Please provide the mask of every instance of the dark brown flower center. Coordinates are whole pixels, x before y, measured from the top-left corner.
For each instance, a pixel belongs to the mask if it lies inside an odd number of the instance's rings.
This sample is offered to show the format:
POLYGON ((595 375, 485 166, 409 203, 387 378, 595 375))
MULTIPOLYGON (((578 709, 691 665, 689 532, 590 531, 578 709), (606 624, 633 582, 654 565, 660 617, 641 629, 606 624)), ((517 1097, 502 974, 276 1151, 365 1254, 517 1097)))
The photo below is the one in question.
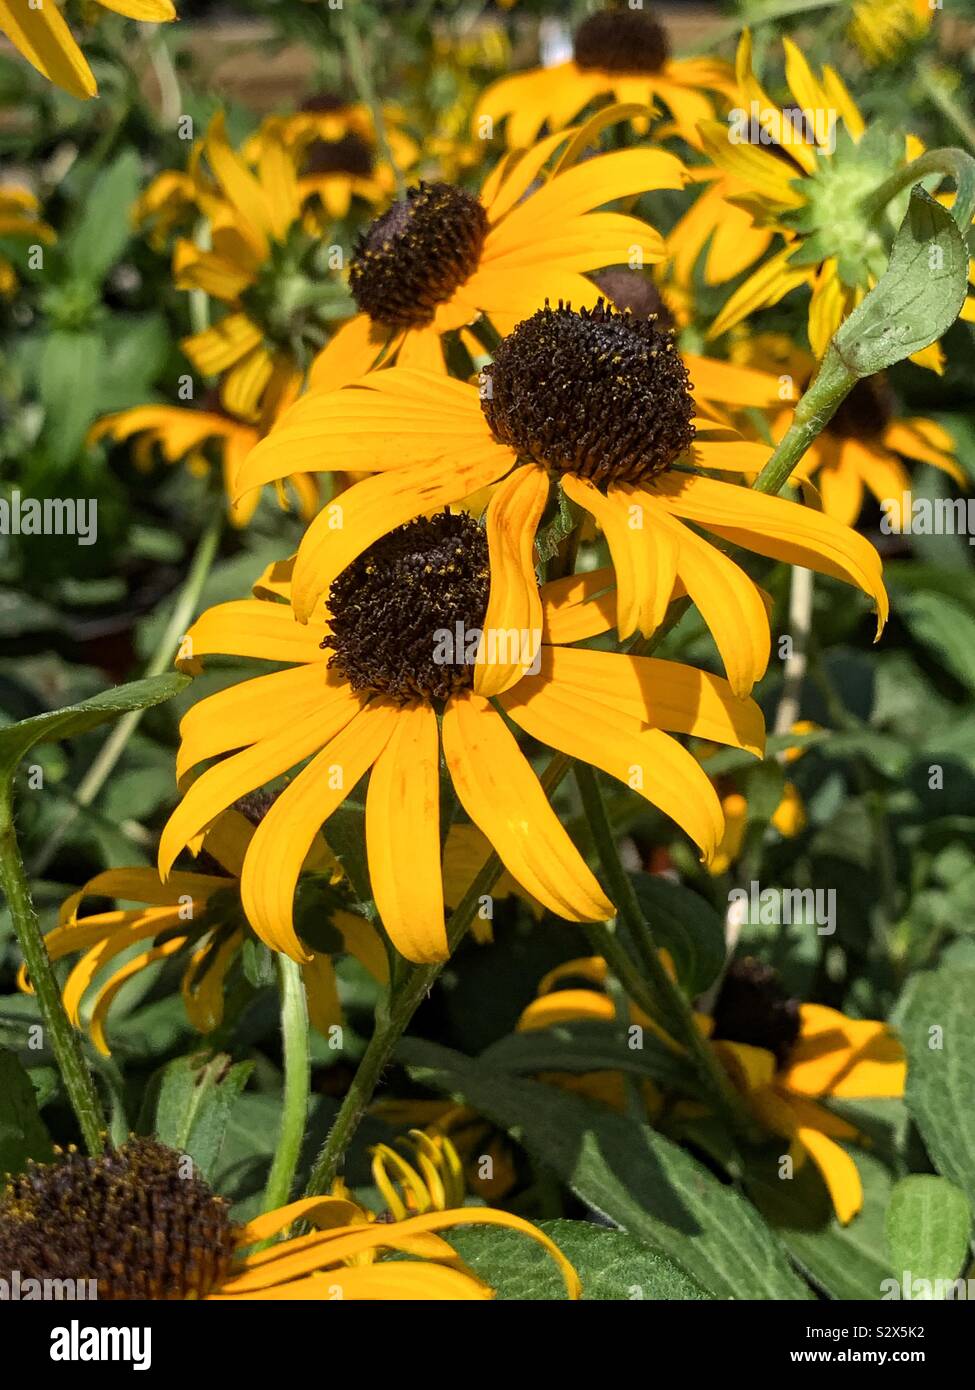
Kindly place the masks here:
POLYGON ((893 419, 895 404, 893 393, 884 374, 881 373, 860 379, 837 409, 827 427, 830 433, 846 438, 862 440, 873 440, 883 435, 893 419))
POLYGON ((650 13, 640 9, 620 8, 593 14, 579 26, 574 38, 574 56, 576 64, 582 69, 603 71, 616 74, 648 75, 660 72, 670 58, 670 45, 666 31, 650 13))
POLYGON ((31 1165, 27 1171, 11 1179, 0 1197, 0 1276, 9 1280, 15 1269, 23 1280, 96 1280, 99 1300, 182 1299, 207 1295, 227 1274, 235 1247, 235 1230, 225 1203, 193 1172, 191 1160, 152 1139, 133 1138, 120 1148, 93 1159, 72 1152, 50 1166, 31 1165))
POLYGON ((477 267, 488 228, 487 215, 478 198, 448 183, 420 183, 372 224, 359 242, 350 269, 350 286, 360 310, 381 323, 400 328, 422 327, 432 321, 439 305, 448 300, 477 267))
POLYGON ((366 689, 405 702, 416 699, 443 700, 473 684, 473 651, 484 621, 489 593, 489 567, 486 534, 469 515, 444 512, 429 519, 421 518, 395 529, 368 548, 331 585, 328 602, 332 630, 321 646, 334 650, 329 665, 335 665, 356 691, 366 689))
POLYGON ((799 1001, 788 996, 776 970, 751 957, 745 957, 733 962, 726 974, 713 1011, 714 1027, 712 1037, 716 1040, 733 1041, 765 1049, 774 1054, 780 1067, 784 1065, 799 1035, 799 1001))
POLYGON ((373 151, 365 140, 355 132, 349 131, 337 140, 316 139, 309 145, 304 158, 304 172, 309 175, 343 174, 355 177, 367 178, 371 175, 374 165, 373 151))
POLYGON ((568 307, 544 308, 520 324, 501 343, 483 375, 482 408, 494 435, 524 456, 559 470, 601 483, 645 481, 668 468, 692 443, 694 406, 687 371, 670 335, 651 323, 614 310, 601 301, 594 309, 574 312, 568 307))

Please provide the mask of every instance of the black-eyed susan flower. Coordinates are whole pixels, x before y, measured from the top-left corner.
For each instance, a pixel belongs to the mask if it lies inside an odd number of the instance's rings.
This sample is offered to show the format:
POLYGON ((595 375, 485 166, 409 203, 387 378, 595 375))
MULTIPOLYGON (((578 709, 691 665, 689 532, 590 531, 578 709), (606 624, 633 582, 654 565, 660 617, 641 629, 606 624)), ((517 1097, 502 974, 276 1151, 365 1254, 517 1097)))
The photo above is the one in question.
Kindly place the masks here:
MULTIPOLYGON (((766 608, 759 589, 729 557, 702 538, 692 526, 765 556, 802 565, 853 583, 875 598, 880 626, 888 611, 879 557, 866 540, 812 509, 707 476, 703 470, 758 471, 770 452, 696 413, 688 366, 707 401, 754 391, 753 399, 776 400, 776 378, 700 358, 683 360, 670 337, 648 322, 598 306, 595 310, 541 309, 502 341, 479 387, 402 367, 379 371, 350 389, 300 398, 237 475, 239 494, 294 469, 371 469, 378 475, 357 484, 316 518, 303 539, 294 569, 293 604, 300 621, 310 618, 329 583, 388 527, 435 506, 455 503, 496 482, 486 516, 494 584, 487 622, 493 629, 524 628, 535 584, 532 540, 555 479, 567 497, 593 516, 604 532, 614 567, 616 627, 621 638, 658 628, 678 587, 695 601, 710 628, 735 692, 745 696, 767 667, 770 640, 766 608)), ((518 671, 485 665, 474 680, 478 694, 496 694, 518 677, 518 671)))
MULTIPOLYGON (((57 3, 32 3, 28 0, 0 0, 0 30, 38 72, 75 97, 88 98, 97 95, 97 84, 84 55, 74 39, 57 3)), ((172 0, 97 0, 104 8, 131 19, 153 23, 168 22, 178 18, 172 0)))
POLYGON ((474 1109, 448 1100, 416 1098, 407 1099, 387 1098, 373 1103, 369 1112, 394 1129, 422 1130, 436 1145, 448 1144, 460 1160, 467 1189, 487 1201, 498 1200, 510 1192, 517 1182, 516 1161, 507 1135, 497 1130, 474 1109))
MULTIPOLYGON (((26 239, 47 244, 55 240, 55 232, 38 215, 39 206, 37 198, 28 190, 17 186, 0 186, 0 239, 11 238, 26 239)), ((18 279, 15 267, 8 258, 0 254, 0 296, 10 296, 17 287, 18 279)))
POLYGON ((575 1270, 556 1245, 537 1227, 515 1215, 487 1208, 431 1209, 400 1221, 379 1221, 347 1195, 303 1199, 241 1224, 231 1218, 228 1205, 194 1169, 191 1159, 150 1138, 132 1138, 123 1146, 96 1159, 71 1153, 46 1166, 34 1164, 8 1181, 0 1197, 0 1274, 8 1280, 15 1269, 23 1280, 94 1280, 98 1300, 475 1300, 492 1298, 492 1289, 472 1273, 438 1232, 460 1225, 495 1225, 518 1231, 542 1245, 558 1266, 571 1299, 582 1292, 575 1270), (278 1238, 300 1219, 313 1227, 310 1235, 278 1238))
MULTIPOLYGON (((176 870, 163 885, 154 869, 142 867, 110 869, 95 876, 62 904, 58 925, 44 940, 51 960, 79 956, 64 985, 63 998, 67 1014, 77 1028, 86 1027, 97 1050, 109 1055, 106 1028, 109 1011, 121 988, 138 973, 157 962, 177 957, 186 962, 180 991, 191 1026, 206 1035, 222 1022, 225 980, 250 930, 241 907, 239 874, 255 828, 248 817, 232 807, 215 819, 203 838, 204 864, 212 870, 176 870), (92 898, 139 904, 79 915, 82 905, 92 898)), ((337 982, 330 954, 305 947, 302 971, 311 1022, 324 1034, 342 1019, 337 982)), ((379 936, 363 918, 336 906, 329 917, 343 950, 352 953, 379 982, 387 979, 386 954, 379 936)), ((309 866, 331 872, 334 862, 320 839, 309 854, 309 866)), ((20 987, 30 988, 26 973, 21 970, 20 987)))
POLYGON ((676 663, 564 646, 608 629, 613 621, 600 597, 606 573, 570 578, 531 592, 520 631, 492 627, 488 609, 492 581, 487 534, 464 512, 419 519, 387 534, 361 554, 332 585, 323 619, 300 624, 287 602, 288 582, 261 581, 285 601, 263 598, 223 604, 203 614, 187 636, 183 652, 192 670, 206 654, 221 653, 288 663, 285 669, 233 686, 193 707, 182 721, 177 775, 219 757, 187 790, 160 838, 160 870, 165 878, 181 850, 233 801, 309 760, 264 816, 245 855, 241 884, 245 913, 263 939, 300 960, 306 953, 291 922, 295 885, 318 831, 366 774, 365 831, 373 896, 386 931, 401 954, 414 961, 441 960, 447 953, 439 824, 441 751, 460 805, 522 887, 557 915, 568 920, 605 920, 615 911, 553 811, 508 722, 566 755, 583 759, 622 781, 680 824, 707 858, 723 833, 717 796, 699 764, 671 734, 692 734, 756 751, 763 745, 762 716, 753 701, 738 699, 724 680, 676 663), (493 660, 517 677, 495 705, 477 691, 477 677, 495 645, 493 660))
POLYGON ((473 118, 473 130, 482 134, 486 117, 498 126, 505 121, 505 139, 510 149, 531 145, 545 126, 553 133, 563 128, 588 105, 609 100, 652 107, 661 102, 671 116, 674 130, 692 143, 697 144, 696 123, 715 114, 715 95, 728 97, 734 93, 734 75, 729 63, 710 57, 673 59, 667 31, 648 8, 625 8, 621 5, 589 15, 575 31, 572 60, 502 78, 488 87, 479 100, 473 118))
POLYGON ((798 1164, 810 1157, 822 1174, 840 1223, 847 1224, 863 1206, 862 1184, 855 1162, 838 1141, 854 1142, 859 1138, 857 1128, 828 1108, 828 1101, 903 1096, 907 1067, 902 1047, 885 1023, 848 1017, 834 1009, 789 998, 772 968, 746 957, 729 967, 713 1011, 711 1036, 714 1047, 756 1118, 766 1130, 789 1141, 791 1155, 798 1164))
MULTIPOLYGON (((956 456, 956 444, 946 429, 933 419, 902 415, 895 394, 883 372, 858 381, 800 461, 795 477, 812 481, 820 493, 824 511, 845 526, 857 523, 866 493, 882 505, 894 528, 901 529, 905 504, 909 511, 912 480, 904 459, 925 463, 947 474, 962 489, 970 483, 956 456)), ((792 398, 797 400, 815 373, 815 359, 779 334, 762 334, 746 339, 733 350, 736 360, 780 373, 782 381, 791 383, 792 398)), ((769 423, 773 439, 782 439, 792 421, 793 411, 787 407, 775 413, 769 423)))
MULTIPOLYGON (((227 141, 222 112, 213 118, 202 147, 219 200, 203 202, 211 228, 209 250, 186 238, 175 242, 172 270, 178 289, 201 290, 229 307, 221 320, 183 340, 182 347, 196 368, 207 377, 220 376, 221 404, 234 415, 245 420, 274 419, 283 401, 293 395, 302 379, 307 356, 323 345, 333 324, 348 316, 351 305, 329 259, 334 250, 301 227, 301 193, 293 157, 281 140, 268 135, 262 141, 256 171, 227 141)), ((351 378, 340 373, 333 385, 351 378)), ((198 165, 195 184, 202 178, 198 165)))
POLYGON ((556 153, 576 132, 569 130, 548 138, 524 153, 503 159, 487 177, 478 195, 447 182, 420 182, 371 225, 360 238, 348 279, 360 313, 337 332, 312 366, 309 383, 317 389, 330 389, 338 371, 347 382, 369 371, 378 361, 444 372, 443 337, 486 315, 498 333, 506 333, 549 297, 586 305, 595 303, 599 292, 584 274, 614 265, 649 265, 664 257, 661 234, 641 220, 619 212, 596 211, 612 201, 659 188, 681 188, 686 172, 677 157, 657 149, 622 150, 595 156, 582 164, 557 164, 546 178, 543 172, 556 153))
MULTIPOLYGON (((731 294, 707 332, 712 340, 759 310, 777 304, 793 289, 809 286, 808 333, 813 352, 819 360, 839 325, 886 270, 890 241, 908 202, 908 191, 896 198, 879 220, 863 210, 864 200, 895 170, 924 151, 916 137, 874 126, 869 131, 853 98, 835 69, 826 64, 817 79, 796 43, 784 38, 786 80, 796 105, 785 112, 767 94, 753 71, 750 33, 746 29, 739 44, 736 63, 740 105, 732 112, 729 125, 705 120, 699 127, 704 147, 717 169, 733 177, 738 185, 727 195, 749 212, 757 226, 773 230, 784 243, 731 294)), ((940 371, 940 347, 935 343, 910 359, 940 371)))
MULTIPOLYGON (((256 426, 220 408, 218 400, 214 400, 210 409, 195 410, 189 407, 155 404, 132 407, 103 417, 91 427, 88 438, 91 443, 107 438, 120 442, 133 440, 132 453, 135 466, 145 472, 150 471, 156 451, 168 465, 182 461, 194 476, 206 476, 210 472, 213 453, 227 496, 229 517, 233 526, 240 528, 249 522, 260 500, 260 492, 256 491, 238 500, 233 500, 233 484, 242 463, 262 436, 256 426)), ((319 500, 316 481, 306 474, 290 475, 287 482, 296 494, 298 513, 306 523, 316 514, 319 500)), ((282 483, 277 489, 282 508, 289 504, 285 489, 282 483)))
MULTIPOLYGON (((259 165, 265 140, 282 142, 292 155, 298 174, 300 196, 303 204, 315 198, 329 223, 348 217, 354 198, 373 206, 393 200, 396 190, 395 171, 378 149, 373 116, 367 107, 345 101, 342 97, 323 93, 305 100, 296 113, 266 116, 257 131, 244 145, 244 155, 252 165, 259 165)), ((388 105, 383 111, 385 135, 396 169, 403 173, 414 168, 420 149, 404 128, 401 113, 388 105)))

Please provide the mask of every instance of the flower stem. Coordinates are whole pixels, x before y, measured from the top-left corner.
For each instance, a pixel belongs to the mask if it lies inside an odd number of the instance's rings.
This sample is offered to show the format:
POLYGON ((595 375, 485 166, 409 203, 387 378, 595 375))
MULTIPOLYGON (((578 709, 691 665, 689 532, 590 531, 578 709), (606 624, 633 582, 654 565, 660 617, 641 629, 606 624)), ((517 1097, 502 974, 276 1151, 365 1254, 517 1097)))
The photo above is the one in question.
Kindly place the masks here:
POLYGON ((574 771, 598 858, 620 918, 637 945, 658 1012, 662 1004, 667 1017, 659 1021, 683 1044, 716 1110, 735 1132, 746 1138, 753 1136, 754 1125, 741 1098, 696 1023, 691 1005, 667 971, 661 959, 651 926, 641 908, 632 883, 620 859, 595 771, 586 764, 576 763, 574 771))
MULTIPOLYGON (((160 675, 171 665, 187 626, 194 614, 201 593, 216 555, 224 521, 223 507, 215 503, 214 513, 197 546, 188 575, 169 622, 144 673, 145 678, 160 675)), ((35 875, 41 874, 53 858, 78 815, 94 801, 122 754, 129 739, 140 723, 145 710, 139 709, 130 712, 118 720, 78 787, 73 804, 62 822, 55 829, 31 869, 35 875)))
POLYGON ((382 106, 371 78, 370 67, 364 43, 356 22, 351 16, 346 16, 341 23, 342 40, 352 80, 360 99, 368 108, 371 114, 377 143, 384 159, 388 164, 393 174, 398 198, 404 198, 406 189, 404 178, 393 156, 387 133, 382 106))
POLYGON ((859 377, 843 361, 838 352, 828 351, 815 379, 797 403, 793 420, 786 434, 772 453, 754 485, 755 490, 771 494, 779 493, 806 451, 826 426, 840 404, 856 383, 859 377))
POLYGON ((955 147, 944 147, 929 151, 893 173, 861 201, 860 211, 868 219, 876 218, 898 193, 919 183, 924 177, 936 173, 953 178, 958 188, 951 212, 963 236, 967 236, 975 210, 975 160, 962 149, 955 147))
POLYGON ((103 1151, 106 1123, 91 1074, 84 1060, 77 1036, 67 1016, 34 907, 18 843, 14 820, 12 783, 6 780, 0 791, 0 880, 31 982, 39 1004, 45 1029, 57 1061, 61 1076, 89 1153, 96 1155, 103 1151))
POLYGON ((929 60, 923 60, 919 65, 919 75, 923 87, 932 102, 955 127, 966 141, 971 150, 975 153, 975 124, 966 110, 956 99, 949 84, 954 80, 949 70, 939 68, 929 60))
MULTIPOLYGON (((390 998, 385 1012, 377 1015, 376 1028, 367 1046, 345 1098, 314 1165, 306 1190, 306 1196, 326 1194, 340 1169, 344 1155, 364 1117, 383 1072, 419 1005, 432 988, 445 962, 427 965, 411 966, 390 998)), ((503 868, 497 853, 492 852, 474 878, 448 923, 448 945, 450 955, 456 949, 472 922, 484 896, 489 895, 503 868)), ((540 779, 546 793, 551 794, 567 773, 572 761, 563 754, 555 754, 540 779)))
POLYGON ((299 1158, 307 1118, 310 1087, 310 1066, 307 999, 300 964, 279 952, 276 957, 278 969, 284 1061, 284 1091, 281 1127, 273 1160, 265 1191, 264 1210, 268 1211, 288 1203, 299 1158))

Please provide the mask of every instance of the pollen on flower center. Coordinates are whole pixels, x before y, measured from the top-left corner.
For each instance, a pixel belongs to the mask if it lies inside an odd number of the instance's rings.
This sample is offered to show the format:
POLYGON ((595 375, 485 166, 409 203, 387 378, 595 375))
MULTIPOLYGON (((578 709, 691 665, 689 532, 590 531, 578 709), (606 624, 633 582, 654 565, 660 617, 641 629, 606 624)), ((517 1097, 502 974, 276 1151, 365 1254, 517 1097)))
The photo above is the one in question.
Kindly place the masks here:
POLYGON ((713 1010, 713 1039, 732 1041, 766 1049, 775 1055, 779 1066, 783 1065, 799 1035, 799 1001, 788 996, 776 970, 751 957, 745 957, 733 962, 727 972, 713 1010))
POLYGON ((651 14, 642 10, 622 9, 598 12, 584 21, 575 33, 574 56, 577 66, 583 69, 633 75, 648 75, 660 72, 670 58, 670 44, 665 30, 651 14))
POLYGON ((894 398, 884 373, 860 379, 837 409, 827 427, 829 432, 845 438, 869 440, 882 436, 892 421, 894 414, 894 398))
POLYGON ((132 1138, 120 1148, 96 1158, 70 1153, 51 1165, 33 1165, 10 1181, 0 1197, 0 1276, 9 1280, 12 1270, 19 1270, 21 1279, 97 1279, 97 1298, 104 1300, 170 1300, 204 1296, 226 1276, 235 1247, 235 1230, 224 1201, 190 1170, 189 1159, 150 1138, 132 1138))
POLYGON ((420 183, 372 224, 359 242, 350 269, 350 288, 360 309, 373 319, 392 327, 415 328, 430 324, 437 310, 476 270, 488 227, 486 210, 474 196, 448 183, 420 183))
POLYGON ((473 669, 467 649, 468 636, 481 632, 490 592, 487 535, 468 514, 443 513, 402 525, 373 544, 332 583, 328 601, 332 629, 321 645, 334 651, 329 664, 337 667, 355 690, 368 689, 404 702, 416 699, 443 700, 473 684, 473 669))
POLYGON ((575 312, 561 304, 556 310, 547 306, 520 324, 499 345, 492 364, 485 369, 481 406, 495 436, 527 458, 599 483, 643 481, 665 470, 690 446, 694 436, 694 408, 687 371, 670 334, 628 313, 618 313, 601 301, 594 309, 575 312))

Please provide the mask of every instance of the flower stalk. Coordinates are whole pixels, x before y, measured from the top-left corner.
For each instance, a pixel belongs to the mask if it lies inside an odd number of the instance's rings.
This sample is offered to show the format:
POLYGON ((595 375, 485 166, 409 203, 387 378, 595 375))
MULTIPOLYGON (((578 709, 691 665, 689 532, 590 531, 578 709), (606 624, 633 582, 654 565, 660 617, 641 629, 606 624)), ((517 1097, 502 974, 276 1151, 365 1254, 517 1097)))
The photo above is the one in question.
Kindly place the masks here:
POLYGON ((310 1088, 309 1024, 306 995, 300 965, 279 951, 276 956, 278 973, 284 1062, 284 1089, 281 1128, 265 1192, 264 1210, 268 1211, 288 1203, 300 1154, 307 1119, 310 1088))

